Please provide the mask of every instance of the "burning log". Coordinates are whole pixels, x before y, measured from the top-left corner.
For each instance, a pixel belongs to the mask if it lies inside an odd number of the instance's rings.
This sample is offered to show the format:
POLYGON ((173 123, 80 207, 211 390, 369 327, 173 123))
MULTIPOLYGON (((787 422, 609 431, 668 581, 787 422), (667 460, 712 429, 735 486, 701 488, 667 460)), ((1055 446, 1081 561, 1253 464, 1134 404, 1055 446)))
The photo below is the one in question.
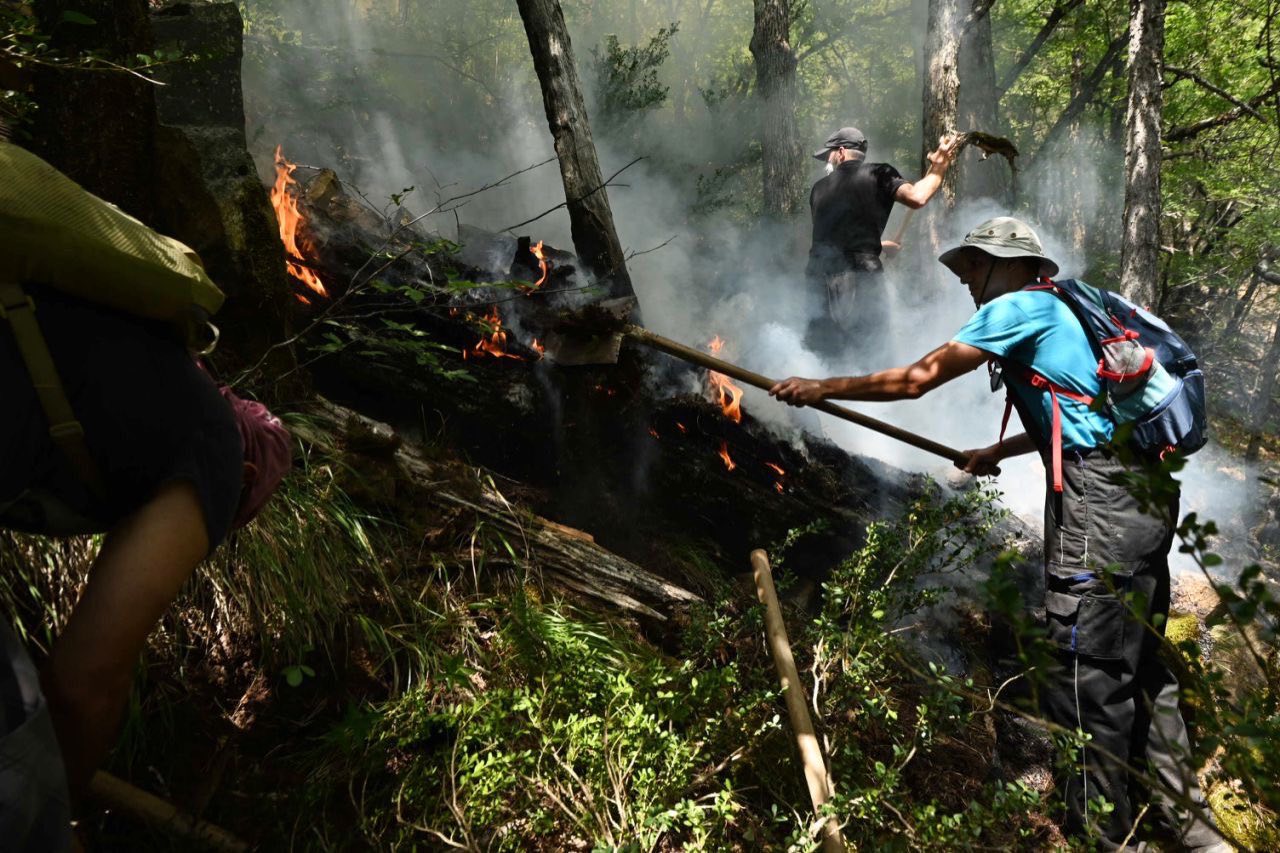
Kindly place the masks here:
MULTIPOLYGON (((298 167, 283 157, 282 146, 278 145, 274 153, 274 163, 276 171, 276 181, 270 192, 270 200, 277 216, 281 241, 286 251, 286 267, 289 274, 319 296, 328 297, 329 293, 306 259, 314 255, 315 250, 308 237, 299 230, 304 220, 299 210, 296 194, 297 180, 292 176, 298 167)), ((301 293, 295 293, 296 297, 305 304, 310 304, 309 298, 301 293)))
MULTIPOLYGON (((924 482, 874 461, 854 457, 821 439, 795 434, 778 436, 741 408, 741 389, 710 371, 675 362, 644 347, 623 345, 616 366, 568 367, 541 358, 542 334, 556 325, 558 298, 544 287, 534 290, 436 288, 433 292, 471 307, 379 299, 355 303, 353 325, 370 324, 358 343, 314 360, 313 377, 317 389, 331 398, 432 443, 444 439, 477 463, 532 487, 532 509, 555 522, 590 531, 600 546, 694 589, 703 580, 687 573, 708 558, 732 574, 756 544, 782 541, 790 530, 822 523, 828 532, 804 537, 795 562, 821 572, 855 548, 867 523, 894 514, 918 493, 924 482), (387 310, 431 347, 433 366, 425 368, 418 349, 388 340, 380 323, 387 310), (711 551, 690 562, 679 549, 692 541, 711 551), (673 389, 708 383, 708 396, 673 393, 673 389)), ((505 278, 523 247, 514 239, 495 237, 487 241, 469 231, 467 257, 487 262, 489 270, 460 267, 456 258, 403 259, 381 275, 428 289, 419 268, 482 282, 505 278)), ((319 207, 302 206, 328 238, 319 265, 325 282, 349 280, 366 259, 357 248, 379 240, 357 221, 327 221, 332 212, 346 209, 336 194, 319 207)), ((622 327, 611 310, 593 305, 572 314, 590 328, 622 327)), ((550 281, 570 262, 544 243, 550 281)))

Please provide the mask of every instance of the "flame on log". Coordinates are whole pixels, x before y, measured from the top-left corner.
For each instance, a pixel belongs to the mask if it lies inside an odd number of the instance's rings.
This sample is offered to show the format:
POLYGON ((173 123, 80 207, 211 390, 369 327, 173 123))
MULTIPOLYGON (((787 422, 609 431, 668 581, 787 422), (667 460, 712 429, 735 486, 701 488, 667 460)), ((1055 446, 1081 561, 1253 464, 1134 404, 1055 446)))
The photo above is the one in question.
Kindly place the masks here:
MULTIPOLYGON (((305 225, 306 219, 299 210, 296 195, 297 181, 292 175, 298 166, 286 160, 282 153, 282 145, 278 145, 274 154, 276 180, 270 192, 270 200, 277 217, 280 236, 286 252, 286 267, 289 274, 302 283, 316 295, 327 297, 328 293, 319 276, 306 265, 309 255, 314 254, 314 248, 304 234, 300 234, 300 226, 305 225)), ((296 297, 305 304, 312 304, 305 294, 297 293, 296 297)))

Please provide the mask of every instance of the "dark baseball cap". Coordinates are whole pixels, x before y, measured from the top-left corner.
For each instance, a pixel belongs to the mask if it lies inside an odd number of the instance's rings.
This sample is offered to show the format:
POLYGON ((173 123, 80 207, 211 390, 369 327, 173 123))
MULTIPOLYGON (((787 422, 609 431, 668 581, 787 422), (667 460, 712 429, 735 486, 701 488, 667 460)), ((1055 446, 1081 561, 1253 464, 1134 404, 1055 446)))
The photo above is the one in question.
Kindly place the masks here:
POLYGON ((814 158, 825 161, 831 150, 838 148, 851 148, 863 151, 867 150, 868 144, 865 135, 855 127, 844 127, 832 133, 825 142, 823 149, 813 154, 814 158))

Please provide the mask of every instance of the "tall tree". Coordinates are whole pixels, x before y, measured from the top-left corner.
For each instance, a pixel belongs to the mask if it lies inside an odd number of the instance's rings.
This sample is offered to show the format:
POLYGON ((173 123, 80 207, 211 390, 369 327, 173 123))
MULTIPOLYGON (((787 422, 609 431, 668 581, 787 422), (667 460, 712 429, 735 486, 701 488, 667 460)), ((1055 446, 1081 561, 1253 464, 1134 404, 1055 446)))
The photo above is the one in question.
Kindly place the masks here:
POLYGON ((556 0, 517 0, 543 96, 544 106, 560 167, 570 221, 572 239, 578 256, 598 281, 606 285, 611 296, 634 296, 622 247, 617 235, 587 115, 572 48, 560 3, 556 0))
MULTIPOLYGON (((1266 428, 1273 406, 1273 400, 1280 364, 1280 311, 1277 312, 1270 343, 1260 365, 1251 406, 1249 429, 1250 436, 1245 455, 1246 462, 1252 465, 1257 463, 1266 433, 1266 428)), ((1254 267, 1253 273, 1257 280, 1261 280, 1273 285, 1280 285, 1280 274, 1271 271, 1269 262, 1265 258, 1254 267)))
POLYGON ((760 104, 763 195, 763 208, 766 217, 778 220, 790 217, 800 209, 804 179, 804 155, 800 144, 796 120, 796 79, 797 59, 790 43, 790 32, 793 13, 791 0, 754 0, 754 28, 749 47, 755 61, 757 98, 760 104))
POLYGON ((1154 305, 1158 278, 1160 198, 1162 88, 1165 0, 1130 0, 1129 55, 1129 93, 1126 112, 1124 240, 1122 244, 1120 282, 1122 293, 1139 304, 1154 305))
MULTIPOLYGON (((967 26, 962 35, 959 51, 959 87, 957 103, 957 129, 962 131, 977 130, 997 134, 1001 132, 998 117, 998 96, 993 55, 990 4, 981 0, 972 0, 967 26)), ((989 163, 970 157, 956 162, 956 185, 958 193, 965 198, 988 197, 1003 203, 1008 201, 1011 185, 1010 171, 1003 163, 989 163)), ((925 137, 926 146, 934 144, 935 140, 925 137)))
MULTIPOLYGON (((959 55, 963 24, 961 10, 962 0, 929 0, 925 52, 925 69, 923 93, 922 145, 920 161, 923 169, 928 166, 927 156, 941 136, 955 129, 958 121, 959 93, 959 55)), ((950 171, 943 181, 941 190, 948 208, 955 203, 955 173, 950 171)))

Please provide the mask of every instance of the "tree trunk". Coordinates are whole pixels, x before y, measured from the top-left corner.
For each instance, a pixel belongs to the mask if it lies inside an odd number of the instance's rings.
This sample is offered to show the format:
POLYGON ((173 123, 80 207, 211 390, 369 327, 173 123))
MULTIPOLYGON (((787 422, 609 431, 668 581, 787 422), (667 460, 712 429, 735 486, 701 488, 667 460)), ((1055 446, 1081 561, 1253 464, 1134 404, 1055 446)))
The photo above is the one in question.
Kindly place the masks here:
POLYGON ((617 235, 588 120, 569 36, 559 0, 517 0, 542 92, 545 110, 561 170, 574 245, 579 258, 600 283, 606 285, 610 296, 634 296, 622 248, 617 235))
MULTIPOLYGON (((155 155, 156 109, 153 84, 128 73, 40 67, 34 76, 34 99, 39 106, 32 129, 32 149, 83 187, 145 222, 154 222, 152 172, 155 155)), ((92 51, 109 60, 128 64, 136 54, 151 54, 153 45, 147 0, 39 0, 34 7, 41 30, 51 35, 50 45, 60 56, 75 57, 92 51), (77 12, 94 20, 92 25, 61 20, 66 12, 77 12)))
POLYGON ((1002 97, 1014 84, 1047 42, 1060 22, 1075 9, 1082 5, 1085 0, 1060 0, 1049 13, 1044 24, 1030 44, 1018 56, 1001 81, 998 90, 998 97, 1002 97))
POLYGON ((802 197, 804 155, 800 144, 796 122, 796 79, 797 59, 789 41, 792 13, 790 0, 754 0, 754 28, 749 48, 755 60, 757 97, 760 105, 762 162, 763 209, 766 219, 785 220, 799 212, 802 197))
POLYGON ((1113 64, 1118 58, 1121 50, 1129 37, 1129 29, 1111 41, 1106 52, 1088 76, 1079 87, 1073 86, 1073 97, 1048 133, 1034 154, 1025 159, 1023 169, 1029 172, 1042 153, 1052 151, 1070 127, 1078 121, 1085 108, 1093 101, 1113 64))
POLYGON ((1245 455, 1246 466, 1251 466, 1257 463, 1268 420, 1272 409, 1272 402, 1277 379, 1277 373, 1280 368, 1280 312, 1277 312, 1277 318, 1270 344, 1258 370, 1259 379, 1252 403, 1250 421, 1250 438, 1245 455))
MULTIPOLYGON (((590 535, 535 515, 517 512, 492 482, 478 491, 454 465, 438 462, 412 444, 401 444, 393 428, 319 398, 309 411, 309 420, 294 427, 296 434, 307 443, 323 448, 326 454, 343 462, 354 483, 394 484, 390 490, 406 505, 429 506, 470 515, 523 549, 525 558, 539 569, 542 578, 559 586, 618 609, 663 621, 676 608, 699 600, 698 596, 599 546, 590 535), (381 446, 369 440, 381 436, 381 446)), ((370 498, 356 490, 356 497, 370 498)))
MULTIPOLYGON (((999 134, 996 81, 992 45, 991 20, 987 9, 979 6, 983 0, 975 0, 969 25, 962 38, 959 55, 958 129, 999 134)), ((983 197, 990 198, 1005 206, 1008 202, 1011 187, 1010 172, 1000 157, 988 162, 970 156, 957 161, 956 188, 961 196, 969 199, 983 197)), ((934 140, 925 137, 926 147, 934 140)))
MULTIPOLYGON (((962 18, 960 10, 961 0, 929 0, 927 33, 925 44, 925 77, 923 95, 922 147, 920 160, 922 172, 928 167, 927 155, 937 144, 939 137, 957 128, 959 88, 959 59, 962 18)), ((941 186, 942 196, 948 209, 955 204, 955 172, 949 171, 941 186)))
POLYGON ((1268 258, 1264 257, 1252 270, 1249 283, 1243 296, 1239 298, 1233 310, 1232 315, 1222 335, 1221 340, 1229 345, 1233 339, 1238 335, 1248 316, 1253 306, 1260 284, 1264 281, 1274 284, 1280 285, 1280 274, 1271 272, 1268 258))
POLYGON ((1124 242, 1122 248, 1120 281, 1122 294, 1139 305, 1153 305, 1155 300, 1160 246, 1159 242, 1162 90, 1162 74, 1165 0, 1130 0, 1129 93, 1126 117, 1124 242))
MULTIPOLYGON (((1072 157, 1069 168, 1073 179, 1069 191, 1069 207, 1067 218, 1072 248, 1077 257, 1083 257, 1086 247, 1087 231, 1089 223, 1084 208, 1086 202, 1079 157, 1072 157)), ((1081 96, 1083 88, 1084 52, 1078 45, 1072 55, 1071 91, 1073 100, 1081 96)), ((1069 125, 1067 133, 1069 142, 1073 150, 1082 152, 1085 141, 1082 124, 1077 116, 1069 125)))

